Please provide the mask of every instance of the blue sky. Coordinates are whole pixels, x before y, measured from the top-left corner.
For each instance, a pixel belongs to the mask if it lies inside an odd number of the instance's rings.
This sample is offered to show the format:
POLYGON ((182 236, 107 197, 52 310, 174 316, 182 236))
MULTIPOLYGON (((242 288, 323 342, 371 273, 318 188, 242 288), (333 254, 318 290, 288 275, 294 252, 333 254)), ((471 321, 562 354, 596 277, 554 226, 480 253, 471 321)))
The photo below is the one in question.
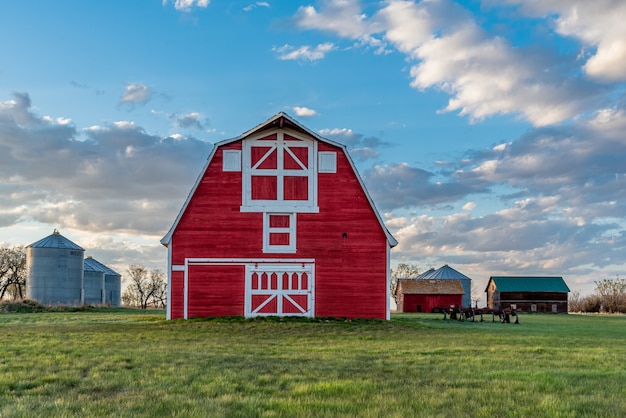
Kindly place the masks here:
POLYGON ((392 253, 393 263, 410 262, 424 269, 449 264, 474 279, 481 291, 490 275, 561 275, 573 289, 587 295, 595 290, 594 280, 623 276, 626 264, 626 59, 626 2, 603 0, 369 1, 344 0, 267 2, 199 0, 104 2, 25 0, 0 4, 0 246, 27 245, 58 229, 99 260, 123 272, 130 263, 166 270, 166 251, 158 242, 171 226, 214 142, 237 136, 282 110, 323 136, 347 144, 366 185, 399 245, 392 253))

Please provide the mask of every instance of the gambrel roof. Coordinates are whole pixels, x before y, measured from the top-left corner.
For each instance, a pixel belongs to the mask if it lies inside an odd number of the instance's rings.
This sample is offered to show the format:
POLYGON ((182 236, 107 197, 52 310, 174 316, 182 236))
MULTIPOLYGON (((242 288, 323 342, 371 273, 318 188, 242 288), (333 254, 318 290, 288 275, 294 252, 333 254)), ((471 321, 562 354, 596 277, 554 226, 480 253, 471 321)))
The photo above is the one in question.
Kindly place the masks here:
POLYGON ((438 295, 445 294, 449 295, 451 294, 462 295, 465 293, 461 282, 457 279, 400 279, 398 282, 398 288, 402 294, 417 294, 438 295))
POLYGON ((268 120, 234 138, 228 139, 214 144, 213 148, 206 162, 172 226, 165 236, 160 240, 161 244, 167 247, 178 224, 188 205, 218 149, 222 146, 245 139, 250 136, 266 130, 275 129, 289 128, 312 137, 316 140, 337 147, 341 149, 346 157, 380 225, 386 236, 388 242, 391 247, 397 246, 398 242, 391 234, 386 227, 367 190, 349 154, 345 145, 320 136, 316 133, 303 126, 284 112, 280 112, 268 120))
POLYGON ((503 292, 570 292, 570 290, 562 277, 548 277, 526 276, 491 276, 485 291, 489 288, 489 284, 492 280, 494 282, 498 291, 503 292))

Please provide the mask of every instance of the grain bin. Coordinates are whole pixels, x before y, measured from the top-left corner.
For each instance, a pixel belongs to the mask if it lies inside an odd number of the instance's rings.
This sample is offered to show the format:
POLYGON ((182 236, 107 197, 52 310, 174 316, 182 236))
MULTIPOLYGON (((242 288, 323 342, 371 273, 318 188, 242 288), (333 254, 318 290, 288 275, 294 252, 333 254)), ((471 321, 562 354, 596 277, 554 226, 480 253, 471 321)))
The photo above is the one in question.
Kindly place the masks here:
POLYGON ((105 265, 90 257, 84 261, 101 269, 104 273, 104 303, 113 306, 117 307, 121 306, 121 275, 105 265))
POLYGON ((84 304, 105 304, 105 270, 100 263, 95 260, 89 255, 84 261, 84 279, 83 283, 84 295, 84 304))
POLYGON ((26 247, 27 280, 26 287, 27 298, 48 305, 81 305, 83 301, 83 287, 84 249, 63 236, 55 229, 52 234, 26 247))

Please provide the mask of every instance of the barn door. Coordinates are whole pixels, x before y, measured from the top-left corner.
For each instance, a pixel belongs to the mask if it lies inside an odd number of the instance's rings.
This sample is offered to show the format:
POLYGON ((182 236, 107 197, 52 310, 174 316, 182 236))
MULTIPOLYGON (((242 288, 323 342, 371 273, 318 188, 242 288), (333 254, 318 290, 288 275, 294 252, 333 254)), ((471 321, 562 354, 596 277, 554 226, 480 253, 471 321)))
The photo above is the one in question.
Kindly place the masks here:
POLYGON ((313 285, 313 264, 255 264, 246 266, 246 290, 245 317, 264 316, 301 316, 310 317, 314 316, 312 303, 313 285))

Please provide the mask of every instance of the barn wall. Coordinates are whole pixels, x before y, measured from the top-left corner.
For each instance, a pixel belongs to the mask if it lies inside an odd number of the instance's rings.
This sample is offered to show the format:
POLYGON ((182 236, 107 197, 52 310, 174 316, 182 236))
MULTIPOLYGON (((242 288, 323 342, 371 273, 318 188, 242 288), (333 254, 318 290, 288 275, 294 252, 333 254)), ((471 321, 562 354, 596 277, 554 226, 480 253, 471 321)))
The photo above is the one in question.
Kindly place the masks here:
POLYGON ((568 294, 555 292, 554 293, 542 292, 500 292, 500 308, 510 307, 513 303, 518 311, 526 312, 549 313, 553 313, 553 305, 556 305, 556 313, 568 313, 568 294))
POLYGON ((184 281, 184 273, 180 271, 171 272, 171 279, 170 298, 168 302, 171 308, 171 319, 184 317, 184 295, 183 291, 184 281))
POLYGON ((432 312, 433 308, 438 307, 447 307, 452 305, 461 306, 462 300, 462 295, 428 295, 404 294, 403 312, 432 312))
MULTIPOLYGON (((241 141, 223 147, 217 150, 178 224, 171 241, 172 265, 183 265, 186 258, 308 258, 315 259, 315 315, 320 316, 386 318, 387 300, 387 239, 342 149, 323 143, 318 143, 318 151, 335 151, 337 155, 337 173, 318 173, 318 199, 319 213, 297 213, 296 254, 268 254, 262 252, 262 213, 240 212, 242 201, 242 172, 222 172, 222 149, 241 149, 241 141)), ((208 271, 197 270, 204 277, 196 283, 196 276, 190 274, 190 293, 195 295, 189 302, 189 315, 243 315, 244 273, 241 269, 240 279, 235 279, 236 273, 232 272, 224 276, 208 275, 208 271), (221 304, 212 308, 206 306, 218 303, 221 296, 233 309, 221 304), (232 287, 216 283, 230 280, 232 287)), ((182 317, 182 272, 172 272, 172 318, 182 317)))
POLYGON ((197 265, 199 266, 189 266, 188 316, 244 316, 244 274, 245 268, 241 266, 215 266, 197 265))

